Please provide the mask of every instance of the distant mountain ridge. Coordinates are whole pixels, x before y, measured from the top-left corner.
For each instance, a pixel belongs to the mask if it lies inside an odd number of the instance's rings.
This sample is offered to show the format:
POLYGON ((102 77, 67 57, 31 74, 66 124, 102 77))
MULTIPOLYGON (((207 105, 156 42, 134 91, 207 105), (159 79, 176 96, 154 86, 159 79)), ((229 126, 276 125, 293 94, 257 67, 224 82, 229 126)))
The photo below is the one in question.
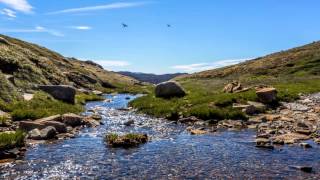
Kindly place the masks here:
POLYGON ((187 75, 187 73, 180 73, 168 74, 158 75, 149 73, 131 72, 126 71, 122 71, 120 72, 116 72, 118 73, 126 76, 131 77, 140 81, 145 82, 151 83, 154 84, 159 84, 159 83, 167 81, 182 75, 187 75))

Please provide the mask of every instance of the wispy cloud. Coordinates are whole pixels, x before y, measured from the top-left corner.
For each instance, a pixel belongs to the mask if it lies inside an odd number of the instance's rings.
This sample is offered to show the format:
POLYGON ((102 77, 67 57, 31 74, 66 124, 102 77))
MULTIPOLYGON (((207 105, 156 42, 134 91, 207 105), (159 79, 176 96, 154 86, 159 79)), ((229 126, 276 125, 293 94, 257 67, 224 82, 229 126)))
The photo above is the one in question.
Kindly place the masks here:
POLYGON ((11 19, 16 18, 16 12, 12 10, 5 8, 1 10, 0 9, 0 14, 2 14, 6 16, 11 19))
POLYGON ((47 33, 51 35, 60 37, 64 36, 61 32, 54 30, 45 28, 45 27, 40 26, 36 26, 36 27, 28 29, 0 29, 0 32, 3 33, 47 33))
POLYGON ((2 3, 17 11, 20 11, 26 13, 31 13, 33 8, 28 2, 27 0, 0 0, 0 3, 2 3))
POLYGON ((185 65, 179 65, 173 66, 170 68, 180 70, 186 72, 196 72, 213 69, 226 66, 237 64, 241 62, 243 62, 247 60, 254 59, 252 58, 245 58, 241 59, 236 59, 222 60, 216 61, 212 63, 200 63, 185 65))
POLYGON ((106 68, 111 67, 122 67, 129 66, 130 64, 130 63, 126 61, 110 60, 95 60, 95 62, 106 68))
POLYGON ((86 12, 91 11, 106 10, 115 9, 119 9, 135 7, 142 6, 146 4, 146 2, 122 2, 120 3, 114 3, 102 5, 95 6, 91 6, 76 8, 66 9, 58 11, 47 13, 50 14, 56 14, 73 13, 86 12))
POLYGON ((72 26, 69 28, 80 30, 90 30, 93 28, 89 26, 72 26))

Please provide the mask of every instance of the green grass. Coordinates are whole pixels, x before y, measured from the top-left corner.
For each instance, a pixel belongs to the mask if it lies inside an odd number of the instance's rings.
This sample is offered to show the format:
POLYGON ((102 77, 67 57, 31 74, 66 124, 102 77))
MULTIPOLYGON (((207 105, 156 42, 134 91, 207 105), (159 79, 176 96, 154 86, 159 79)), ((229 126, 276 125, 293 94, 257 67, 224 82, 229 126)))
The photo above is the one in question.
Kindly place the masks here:
POLYGON ((291 101, 295 100, 299 98, 299 94, 308 94, 313 93, 320 92, 320 79, 309 79, 311 80, 298 81, 294 82, 280 83, 275 84, 274 87, 278 89, 278 96, 279 100, 284 101, 291 101))
MULTIPOLYGON (((210 79, 185 79, 180 81, 180 82, 187 92, 187 96, 180 98, 164 99, 155 97, 154 92, 135 100, 130 103, 131 106, 137 109, 141 112, 158 117, 163 117, 174 120, 178 119, 180 116, 184 117, 195 116, 201 119, 206 120, 215 119, 219 120, 224 119, 247 119, 246 115, 241 111, 232 108, 232 103, 245 103, 248 101, 257 101, 257 97, 254 89, 250 90, 246 92, 230 94, 231 93, 223 93, 222 90, 225 84, 230 81, 219 79, 210 79)), ((262 81, 251 80, 254 78, 247 78, 250 80, 243 80, 245 86, 251 86, 263 84, 276 87, 278 91, 278 101, 292 101, 299 98, 299 94, 308 94, 318 92, 320 92, 320 77, 310 77, 304 78, 267 78, 262 81)))
POLYGON ((39 92, 35 94, 33 99, 29 101, 16 101, 9 104, 5 105, 5 109, 11 114, 13 120, 16 121, 22 120, 26 120, 28 119, 33 120, 58 114, 71 113, 79 113, 83 111, 84 110, 82 105, 78 104, 73 105, 71 104, 66 103, 54 99, 50 96, 42 92, 39 92))
POLYGON ((25 133, 22 131, 19 130, 13 133, 3 133, 5 132, 0 133, 0 150, 7 149, 15 148, 16 147, 20 147, 24 145, 25 133))
POLYGON ((2 125, 6 124, 7 120, 8 122, 8 117, 4 116, 0 116, 0 125, 2 125))
POLYGON ((78 93, 76 96, 76 102, 80 104, 85 104, 86 102, 93 101, 101 101, 105 99, 101 96, 97 96, 99 95, 92 94, 78 93))

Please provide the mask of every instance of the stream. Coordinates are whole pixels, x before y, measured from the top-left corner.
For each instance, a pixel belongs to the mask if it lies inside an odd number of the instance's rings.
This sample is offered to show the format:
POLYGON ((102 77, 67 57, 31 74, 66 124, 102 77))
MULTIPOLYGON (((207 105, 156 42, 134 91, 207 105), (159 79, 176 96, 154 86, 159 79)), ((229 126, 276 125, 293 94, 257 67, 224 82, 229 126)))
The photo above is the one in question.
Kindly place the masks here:
POLYGON ((320 146, 309 142, 314 148, 304 149, 296 145, 276 147, 274 150, 255 148, 255 131, 251 130, 235 131, 221 131, 211 134, 195 136, 189 134, 186 130, 186 126, 161 119, 154 118, 131 111, 118 110, 127 107, 129 101, 137 97, 129 94, 120 94, 118 95, 106 95, 107 100, 112 98, 112 102, 91 102, 86 105, 87 114, 90 109, 96 108, 103 117, 103 124, 97 128, 84 128, 74 139, 60 140, 53 143, 39 144, 28 148, 23 160, 18 162, 0 166, 0 179, 216 179, 320 179, 320 146), (136 148, 126 149, 109 147, 104 141, 105 134, 116 133, 122 134, 130 132, 147 133, 152 141, 136 148), (314 170, 312 173, 307 173, 291 168, 292 165, 303 166, 312 166, 314 170), (133 119, 135 124, 131 126, 124 126, 123 123, 133 119))

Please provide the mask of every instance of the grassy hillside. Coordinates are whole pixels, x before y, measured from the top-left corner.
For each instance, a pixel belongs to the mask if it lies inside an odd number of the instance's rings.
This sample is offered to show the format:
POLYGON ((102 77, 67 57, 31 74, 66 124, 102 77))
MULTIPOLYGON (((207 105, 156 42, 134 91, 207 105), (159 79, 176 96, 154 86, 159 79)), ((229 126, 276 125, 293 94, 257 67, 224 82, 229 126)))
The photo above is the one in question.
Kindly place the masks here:
POLYGON ((6 101, 7 101, 21 97, 21 92, 29 91, 33 89, 36 84, 62 84, 73 85, 78 88, 84 88, 105 91, 140 91, 142 87, 137 80, 105 70, 98 65, 90 61, 82 61, 72 58, 67 58, 57 53, 40 46, 5 36, 1 35, 0 36, 0 99, 6 101))
POLYGON ((233 81, 240 81, 244 87, 251 87, 263 85, 276 87, 279 92, 278 97, 279 101, 291 101, 299 97, 300 93, 320 92, 320 42, 315 42, 304 46, 276 53, 239 64, 222 68, 202 72, 178 77, 175 80, 181 83, 187 92, 187 96, 181 99, 176 98, 169 100, 159 98, 155 98, 154 94, 143 97, 131 103, 131 105, 137 108, 141 111, 150 114, 163 117, 168 117, 173 119, 179 116, 196 116, 203 119, 245 119, 245 115, 241 112, 232 108, 232 103, 244 103, 249 100, 254 102, 257 98, 254 90, 241 93, 230 94, 222 92, 223 87, 227 84, 233 81))

